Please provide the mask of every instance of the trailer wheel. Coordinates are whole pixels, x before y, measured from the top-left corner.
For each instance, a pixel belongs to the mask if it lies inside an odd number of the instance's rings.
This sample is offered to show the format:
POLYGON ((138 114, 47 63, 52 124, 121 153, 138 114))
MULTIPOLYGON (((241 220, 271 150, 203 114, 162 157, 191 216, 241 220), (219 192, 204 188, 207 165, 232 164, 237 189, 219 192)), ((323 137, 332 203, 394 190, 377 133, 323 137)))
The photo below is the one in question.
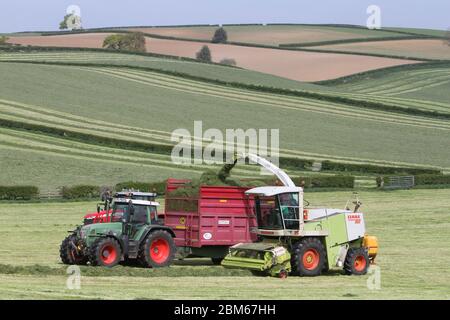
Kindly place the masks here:
POLYGON ((141 261, 145 267, 150 267, 155 268, 162 267, 166 267, 170 265, 174 259, 175 255, 176 249, 174 241, 172 237, 167 231, 161 230, 158 230, 151 232, 141 247, 139 257, 141 261))
POLYGON ((325 264, 326 260, 326 254, 325 249, 320 239, 316 238, 304 238, 292 246, 292 259, 293 273, 297 275, 304 276, 317 276, 321 274, 325 264))
POLYGON ((347 275, 363 275, 367 273, 370 263, 369 255, 366 248, 360 247, 362 248, 351 248, 348 250, 344 264, 344 270, 347 275))
POLYGON ((120 262, 122 254, 122 250, 118 241, 110 237, 104 237, 96 240, 93 244, 90 251, 89 256, 89 260, 93 266, 98 266, 111 267, 115 266, 120 262))
POLYGON ((223 258, 211 258, 212 263, 215 265, 221 265, 221 263, 223 260, 223 258))
POLYGON ((77 237, 76 234, 71 234, 62 241, 60 248, 60 257, 61 259, 64 264, 73 265, 82 265, 86 264, 88 260, 86 256, 79 254, 74 246, 75 246, 77 241, 77 237))

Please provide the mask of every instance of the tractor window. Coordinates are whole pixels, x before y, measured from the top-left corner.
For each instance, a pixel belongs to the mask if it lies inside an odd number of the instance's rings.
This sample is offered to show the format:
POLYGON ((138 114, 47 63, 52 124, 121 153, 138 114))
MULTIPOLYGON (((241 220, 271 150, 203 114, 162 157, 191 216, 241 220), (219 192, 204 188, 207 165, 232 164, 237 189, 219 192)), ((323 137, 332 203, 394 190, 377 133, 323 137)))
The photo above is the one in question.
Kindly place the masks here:
POLYGON ((111 217, 111 221, 114 222, 120 222, 126 213, 127 215, 128 213, 128 204, 115 204, 113 208, 113 211, 111 217))
POLYGON ((134 205, 134 214, 131 218, 131 222, 134 223, 145 223, 148 221, 149 211, 150 213, 150 208, 149 206, 139 205, 134 205))
POLYGON ((286 229, 299 229, 299 200, 298 202, 299 197, 298 193, 286 193, 284 194, 280 194, 279 197, 280 207, 284 223, 286 229))
POLYGON ((256 212, 258 223, 258 228, 263 229, 283 229, 282 219, 281 216, 280 211, 278 207, 278 202, 276 197, 266 197, 262 198, 258 197, 255 200, 256 208, 256 212))

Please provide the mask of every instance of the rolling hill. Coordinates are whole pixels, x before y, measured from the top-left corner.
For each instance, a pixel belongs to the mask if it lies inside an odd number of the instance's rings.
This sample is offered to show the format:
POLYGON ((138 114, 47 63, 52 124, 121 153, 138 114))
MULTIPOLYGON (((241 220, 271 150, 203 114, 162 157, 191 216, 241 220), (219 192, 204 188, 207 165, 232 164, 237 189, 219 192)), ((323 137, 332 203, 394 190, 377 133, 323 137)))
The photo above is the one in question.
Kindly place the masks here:
MULTIPOLYGON (((293 50, 282 50, 278 48, 265 48, 225 44, 209 44, 213 61, 218 63, 223 59, 234 59, 239 67, 299 81, 318 81, 332 79, 370 70, 399 65, 417 63, 417 61, 360 55, 312 52, 293 50)), ((111 33, 96 33, 84 32, 82 33, 57 35, 10 37, 9 42, 14 44, 38 46, 71 47, 101 48, 105 37, 111 33)), ((147 52, 175 56, 194 58, 196 54, 206 43, 197 41, 160 39, 147 37, 146 42, 147 52)))

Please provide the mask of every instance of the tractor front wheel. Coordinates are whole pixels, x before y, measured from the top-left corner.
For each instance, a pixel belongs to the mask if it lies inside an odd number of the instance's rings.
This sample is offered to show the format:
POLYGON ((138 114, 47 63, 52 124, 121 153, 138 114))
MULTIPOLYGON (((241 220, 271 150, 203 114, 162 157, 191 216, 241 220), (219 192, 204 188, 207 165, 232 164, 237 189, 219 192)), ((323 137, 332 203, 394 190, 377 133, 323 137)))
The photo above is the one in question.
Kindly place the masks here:
POLYGON ((170 265, 174 259, 175 255, 176 249, 174 241, 172 237, 167 231, 161 230, 157 230, 150 233, 141 248, 139 256, 141 261, 145 267, 150 267, 155 268, 162 267, 166 267, 170 265))
POLYGON ((324 246, 321 241, 317 238, 304 238, 292 246, 292 259, 293 273, 297 275, 304 276, 316 276, 320 275, 324 268, 324 265, 326 261, 326 254, 324 246))
POLYGON ((110 237, 104 237, 96 240, 93 244, 91 248, 89 256, 89 260, 93 266, 98 266, 111 267, 116 266, 120 262, 122 254, 122 250, 118 241, 110 237))
POLYGON ((60 258, 64 264, 73 265, 82 265, 86 264, 88 260, 86 256, 78 252, 76 245, 77 245, 77 238, 76 234, 71 234, 62 241, 60 248, 60 258))
POLYGON ((346 258, 344 264, 344 270, 347 275, 363 275, 367 273, 369 267, 370 261, 368 253, 366 248, 360 247, 362 248, 350 248, 347 252, 346 258))

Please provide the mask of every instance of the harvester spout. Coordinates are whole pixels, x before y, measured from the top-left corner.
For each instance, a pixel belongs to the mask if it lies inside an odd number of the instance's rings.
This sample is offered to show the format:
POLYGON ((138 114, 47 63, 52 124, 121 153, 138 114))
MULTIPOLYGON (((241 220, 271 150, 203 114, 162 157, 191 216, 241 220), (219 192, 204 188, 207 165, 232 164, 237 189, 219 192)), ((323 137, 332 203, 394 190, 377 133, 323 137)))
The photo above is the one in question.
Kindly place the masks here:
POLYGON ((288 175, 281 169, 275 165, 271 162, 257 155, 250 153, 245 154, 244 152, 243 157, 244 158, 248 158, 252 161, 259 164, 260 165, 276 176, 282 182, 284 186, 289 187, 295 187, 294 183, 288 175))

